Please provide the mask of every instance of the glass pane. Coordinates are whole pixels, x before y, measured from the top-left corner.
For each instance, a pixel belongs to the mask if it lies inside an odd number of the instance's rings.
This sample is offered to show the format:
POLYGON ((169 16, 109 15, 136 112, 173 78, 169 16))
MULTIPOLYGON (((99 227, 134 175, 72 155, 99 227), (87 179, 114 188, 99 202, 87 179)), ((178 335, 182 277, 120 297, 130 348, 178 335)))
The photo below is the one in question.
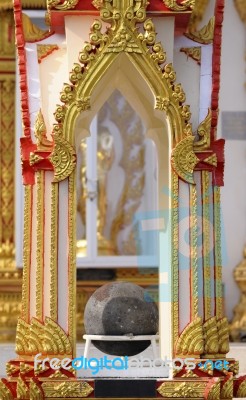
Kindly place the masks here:
POLYGON ((97 234, 98 256, 107 255, 107 256, 120 255, 131 256, 152 254, 156 252, 156 241, 152 234, 151 241, 149 235, 141 235, 137 225, 137 220, 148 219, 150 214, 157 210, 157 159, 155 146, 153 142, 146 138, 146 129, 140 117, 119 91, 115 91, 101 109, 97 116, 97 234))

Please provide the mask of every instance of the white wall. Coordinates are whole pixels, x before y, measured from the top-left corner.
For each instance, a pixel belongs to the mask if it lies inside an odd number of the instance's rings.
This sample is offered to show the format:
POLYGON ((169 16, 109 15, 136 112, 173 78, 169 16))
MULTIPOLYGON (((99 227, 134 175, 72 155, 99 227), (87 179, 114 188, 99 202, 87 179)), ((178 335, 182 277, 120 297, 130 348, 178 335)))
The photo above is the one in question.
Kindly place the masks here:
MULTIPOLYGON (((222 191, 222 211, 223 215, 226 249, 226 254, 223 272, 223 278, 225 285, 225 309, 227 317, 231 319, 233 315, 233 309, 239 299, 239 291, 233 277, 233 271, 235 267, 242 259, 242 254, 243 248, 246 243, 246 141, 231 140, 227 140, 225 151, 225 185, 222 191)), ((245 69, 246 69, 245 53, 246 47, 246 30, 234 6, 234 0, 225 0, 225 13, 223 31, 222 60, 221 93, 220 91, 220 111, 246 111, 246 89, 244 85, 246 81, 245 69)), ((223 136, 221 129, 221 114, 220 117, 218 136, 223 136)))

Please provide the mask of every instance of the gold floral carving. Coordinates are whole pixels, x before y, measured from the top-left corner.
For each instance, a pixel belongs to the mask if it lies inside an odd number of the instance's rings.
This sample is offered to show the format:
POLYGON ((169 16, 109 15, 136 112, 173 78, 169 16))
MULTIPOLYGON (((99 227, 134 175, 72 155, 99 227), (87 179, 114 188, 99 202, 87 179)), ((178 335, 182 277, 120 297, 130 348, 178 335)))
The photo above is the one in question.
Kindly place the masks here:
POLYGON ((212 17, 209 21, 207 25, 202 28, 201 30, 197 31, 188 31, 188 33, 186 33, 186 36, 190 39, 196 42, 203 44, 211 44, 213 41, 214 35, 215 17, 212 17))
POLYGON ((171 161, 172 167, 179 177, 186 182, 193 184, 195 183, 193 176, 194 169, 197 164, 199 160, 195 154, 193 149, 195 136, 190 136, 185 138, 177 144, 173 151, 172 150, 171 161))
POLYGON ((20 399, 28 399, 29 395, 29 391, 28 387, 24 381, 20 376, 17 381, 17 388, 16 390, 17 394, 17 398, 20 399))
POLYGON ((68 328, 71 339, 72 346, 71 349, 76 349, 76 306, 75 308, 76 300, 76 240, 75 242, 76 234, 76 224, 75 220, 76 212, 76 205, 74 200, 76 197, 76 191, 75 174, 71 174, 69 178, 68 183, 68 192, 69 214, 69 224, 68 228, 69 246, 69 263, 68 267, 69 289, 68 295, 69 299, 68 314, 68 328))
POLYGON ((186 54, 188 59, 189 56, 191 58, 198 63, 199 66, 201 63, 201 47, 187 47, 189 48, 182 47, 180 50, 180 52, 182 52, 186 54))
POLYGON ((16 353, 19 355, 29 354, 29 344, 28 340, 29 328, 30 325, 23 320, 24 319, 19 318, 18 320, 16 334, 16 353))
POLYGON ((173 279, 173 290, 172 313, 172 334, 174 344, 178 340, 179 328, 179 267, 179 230, 178 226, 179 216, 179 179, 175 172, 172 175, 172 198, 171 221, 171 232, 173 240, 171 245, 172 257, 173 279))
POLYGON ((58 261, 58 212, 59 190, 58 183, 52 183, 51 194, 51 238, 50 261, 50 316, 52 320, 57 320, 58 314, 58 306, 57 302, 58 294, 58 273, 57 275, 58 261))
POLYGON ((229 351, 229 326, 227 318, 224 317, 224 318, 219 319, 217 323, 218 331, 219 349, 219 353, 222 354, 227 354, 229 351))
POLYGON ((37 205, 36 203, 37 210, 37 219, 36 236, 37 240, 36 261, 36 317, 41 320, 43 316, 43 278, 44 256, 44 187, 45 171, 37 171, 37 205))
POLYGON ((157 96, 156 99, 156 104, 155 109, 163 111, 168 111, 168 110, 170 103, 169 99, 167 98, 162 98, 159 96, 157 96))
POLYGON ((205 321, 209 319, 212 315, 211 308, 211 276, 210 253, 210 193, 210 173, 207 171, 202 171, 201 177, 202 179, 202 209, 203 243, 203 260, 204 282, 204 315, 205 321))
POLYGON ((184 11, 188 11, 194 8, 196 0, 183 0, 182 2, 178 3, 177 0, 163 0, 164 3, 166 7, 173 11, 179 11, 177 12, 184 11))
POLYGON ((70 340, 66 334, 60 326, 50 318, 46 317, 44 324, 34 318, 31 320, 31 324, 27 324, 26 322, 21 319, 18 320, 17 330, 16 347, 16 351, 18 355, 27 354, 37 354, 37 352, 41 352, 43 354, 61 355, 63 354, 68 355, 72 354, 72 349, 70 340))
POLYGON ((240 16, 240 17, 245 24, 246 22, 246 0, 234 0, 235 5, 240 16))
POLYGON ((22 296, 22 318, 26 321, 28 321, 29 315, 29 295, 30 273, 30 267, 31 245, 31 219, 32 211, 31 207, 32 197, 32 189, 31 185, 26 185, 24 189, 24 217, 25 225, 24 223, 23 246, 23 273, 22 296))
POLYGON ((23 362, 21 362, 20 365, 20 373, 24 375, 25 374, 29 372, 34 370, 34 366, 33 366, 29 364, 27 364, 23 362))
POLYGON ((208 149, 210 146, 210 133, 211 129, 212 113, 210 108, 206 117, 199 125, 197 132, 198 140, 194 142, 194 150, 197 151, 202 151, 208 149))
MULTIPOLYGON (((0 60, 0 149, 1 147, 0 157, 0 202, 1 206, 0 217, 0 270, 14 270, 15 266, 14 224, 14 177, 15 175, 13 165, 14 165, 15 131, 15 76, 8 71, 7 70, 8 76, 5 76, 5 71, 2 72, 3 67, 0 60)), ((0 49, 0 59, 8 55, 8 52, 12 51, 12 42, 9 50, 7 46, 0 49)), ((5 29, 9 26, 9 33, 11 29, 9 25, 5 26, 4 14, 1 18, 1 25, 5 29)), ((5 36, 5 31, 0 33, 0 37, 5 36)), ((9 44, 8 37, 6 39, 9 44)), ((11 63, 14 65, 14 61, 11 63)))
POLYGON ((222 277, 222 266, 221 243, 221 212, 220 191, 220 187, 215 186, 213 190, 214 194, 214 227, 215 239, 214 237, 215 245, 215 277, 216 283, 215 292, 216 314, 218 318, 223 318, 223 300, 222 277))
POLYGON ((41 388, 33 381, 35 380, 31 380, 30 383, 30 388, 29 386, 30 394, 30 400, 42 400, 44 399, 43 394, 41 388))
POLYGON ((45 58, 56 50, 57 50, 60 48, 56 45, 51 44, 47 44, 43 45, 39 44, 38 43, 37 48, 38 62, 41 63, 44 58, 45 58))
POLYGON ((217 354, 219 351, 219 340, 217 328, 217 321, 216 317, 212 317, 205 322, 203 326, 204 330, 205 346, 205 353, 208 354, 217 354))
POLYGON ((0 396, 1 400, 14 400, 14 398, 11 392, 8 387, 7 387, 3 381, 4 380, 0 380, 0 396))
POLYGON ((85 398, 89 396, 93 391, 94 390, 90 384, 86 382, 66 382, 58 383, 54 382, 46 383, 46 382, 42 384, 42 388, 46 397, 51 398, 64 398, 68 397, 75 398, 85 398))
POLYGON ((76 163, 76 154, 75 150, 71 144, 65 140, 62 136, 54 135, 54 148, 52 154, 48 157, 53 165, 54 169, 54 178, 53 182, 59 182, 66 179, 73 171, 75 167, 76 163))
POLYGON ((54 8, 57 10, 64 10, 62 11, 73 9, 77 4, 79 0, 64 0, 66 1, 58 0, 47 0, 47 5, 48 9, 50 9, 54 8))
POLYGON ((199 317, 188 325, 181 334, 177 342, 176 347, 176 354, 181 355, 199 355, 203 354, 204 350, 203 328, 202 323, 202 319, 199 317))
POLYGON ((43 158, 43 157, 39 155, 32 152, 31 151, 29 158, 29 162, 31 166, 32 166, 38 163, 45 158, 43 158))
POLYGON ((191 209, 190 216, 190 247, 191 269, 191 299, 190 297, 191 305, 191 318, 193 322, 198 316, 198 269, 197 246, 197 239, 198 235, 197 228, 197 190, 195 185, 190 185, 190 211, 191 209))
POLYGON ((163 383, 159 386, 157 390, 162 397, 169 398, 186 398, 190 399, 197 398, 203 398, 204 396, 204 392, 206 388, 207 384, 207 382, 202 382, 188 381, 184 382, 167 382, 163 383))
POLYGON ((22 20, 24 37, 26 42, 33 42, 41 40, 45 38, 49 35, 49 31, 44 31, 34 24, 33 24, 31 20, 26 14, 22 13, 22 20))
POLYGON ((121 52, 127 52, 129 58, 141 72, 146 70, 142 63, 146 66, 144 59, 148 60, 149 72, 145 79, 151 82, 158 104, 158 99, 170 99, 170 105, 167 114, 171 123, 173 134, 172 140, 174 144, 179 142, 183 134, 187 136, 192 134, 192 130, 189 121, 190 117, 190 113, 187 106, 182 104, 185 100, 185 96, 181 85, 175 85, 176 76, 171 64, 166 64, 162 70, 161 65, 165 63, 166 56, 161 44, 156 42, 156 33, 153 23, 150 19, 146 20, 146 9, 147 1, 141 0, 132 6, 129 1, 118 3, 114 0, 111 2, 106 2, 100 6, 100 12, 102 20, 112 25, 105 34, 101 32, 102 25, 100 21, 96 20, 92 25, 90 37, 90 43, 86 44, 79 57, 80 64, 76 63, 70 75, 70 79, 73 85, 69 87, 66 83, 61 94, 61 101, 66 105, 62 106, 58 106, 54 115, 58 124, 54 125, 54 130, 55 134, 60 135, 64 132, 64 137, 73 144, 73 127, 77 116, 80 111, 77 106, 82 99, 90 98, 91 92, 97 81, 86 73, 90 69, 95 72, 100 73, 102 68, 105 70, 106 63, 111 63, 121 52), (136 23, 144 22, 145 33, 140 33, 136 28, 136 23), (110 51, 116 48, 112 45, 115 40, 118 40, 117 52, 110 51), (178 118, 178 123, 171 122, 178 118), (102 59, 103 54, 108 56, 102 59), (140 50, 141 52, 141 57, 138 56, 140 50), (160 85, 155 84, 160 81, 160 85), (137 46, 139 50, 137 53, 137 46))
POLYGON ((230 376, 228 380, 224 383, 221 390, 220 397, 222 399, 232 399, 233 397, 233 376, 230 376))

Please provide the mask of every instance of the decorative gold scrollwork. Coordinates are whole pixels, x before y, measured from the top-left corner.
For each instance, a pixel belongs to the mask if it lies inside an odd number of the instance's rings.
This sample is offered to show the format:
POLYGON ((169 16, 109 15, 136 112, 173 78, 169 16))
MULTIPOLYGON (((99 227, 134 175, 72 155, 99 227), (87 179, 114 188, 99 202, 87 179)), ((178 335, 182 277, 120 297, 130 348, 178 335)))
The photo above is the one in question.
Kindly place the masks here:
MULTIPOLYGON (((149 66, 146 78, 155 89, 156 103, 156 108, 166 112, 172 127, 173 145, 178 143, 184 136, 192 136, 192 128, 189 122, 191 115, 189 106, 185 105, 185 94, 180 84, 175 84, 176 75, 171 64, 164 65, 166 60, 166 54, 160 42, 156 42, 156 34, 154 24, 150 19, 146 19, 147 0, 132 1, 126 0, 121 2, 113 1, 97 1, 95 6, 99 8, 101 20, 110 24, 105 34, 102 30, 102 24, 100 20, 95 20, 91 28, 90 42, 86 43, 79 55, 79 63, 74 64, 70 77, 71 85, 65 84, 60 97, 64 105, 58 105, 54 114, 57 122, 53 128, 54 135, 62 136, 73 144, 72 134, 74 122, 77 114, 89 109, 91 92, 96 80, 90 81, 90 74, 86 73, 93 67, 96 73, 101 74, 101 65, 107 66, 107 61, 114 54, 116 58, 121 51, 128 54, 129 60, 137 65, 139 61, 145 58, 149 66), (144 32, 139 32, 137 23, 143 23, 144 32), (159 76, 160 82, 159 88, 156 87, 156 80, 159 76), (103 60, 101 64, 98 59, 103 60), (103 54, 108 56, 103 58, 103 54), (136 58, 140 54, 141 58, 136 58)), ((182 8, 192 7, 193 1, 186 0, 181 3, 182 8)))
POLYGON ((199 138, 198 140, 194 142, 194 150, 197 151, 201 151, 209 148, 210 146, 210 133, 211 129, 212 113, 210 108, 206 117, 200 124, 197 130, 197 134, 199 138))
POLYGON ((55 8, 55 9, 64 11, 75 8, 79 0, 66 0, 62 2, 62 0, 47 0, 47 5, 48 9, 55 8))
POLYGON ((195 167, 199 161, 193 150, 195 136, 189 136, 177 144, 172 153, 171 159, 171 163, 174 170, 178 175, 181 179, 189 183, 194 184, 193 172, 195 167))
POLYGON ((201 47, 187 47, 189 48, 182 47, 180 50, 180 52, 182 52, 186 54, 188 59, 189 56, 191 58, 198 63, 199 66, 201 63, 201 47))
POLYGON ((44 39, 45 38, 48 36, 49 36, 49 31, 44 31, 34 24, 33 24, 31 20, 26 14, 22 13, 22 17, 23 29, 25 41, 29 42, 33 42, 44 39))
POLYGON ((54 148, 52 153, 49 158, 54 167, 54 178, 53 182, 59 182, 67 178, 73 171, 75 167, 76 163, 76 154, 75 150, 70 143, 66 141, 63 137, 58 135, 54 135, 54 148))
POLYGON ((162 397, 169 398, 186 398, 190 399, 197 398, 203 398, 204 396, 204 392, 206 388, 207 382, 197 382, 191 381, 181 382, 181 384, 178 380, 177 382, 167 382, 163 383, 159 386, 157 390, 162 397))
POLYGON ((89 396, 93 391, 94 390, 90 384, 86 382, 65 382, 59 383, 53 382, 47 383, 46 382, 42 384, 42 388, 46 397, 51 398, 65 398, 69 396, 69 398, 79 398, 85 398, 89 396))
POLYGON ((186 35, 188 38, 196 42, 203 44, 210 44, 213 42, 214 36, 215 17, 212 17, 209 21, 207 25, 202 28, 201 30, 197 31, 189 31, 186 35))
POLYGON ((197 0, 184 0, 179 4, 178 5, 177 0, 163 0, 165 6, 171 10, 176 11, 185 11, 193 9, 195 5, 195 1, 197 0))

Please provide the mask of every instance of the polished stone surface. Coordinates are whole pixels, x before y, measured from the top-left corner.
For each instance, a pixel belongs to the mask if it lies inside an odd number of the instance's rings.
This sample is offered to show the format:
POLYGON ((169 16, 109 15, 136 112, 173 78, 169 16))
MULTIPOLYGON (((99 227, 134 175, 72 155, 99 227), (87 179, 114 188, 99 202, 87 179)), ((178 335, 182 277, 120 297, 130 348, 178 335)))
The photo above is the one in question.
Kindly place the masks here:
MULTIPOLYGON (((113 282, 105 285, 95 291, 88 301, 85 308, 84 321, 86 334, 103 335, 147 335, 156 334, 158 330, 158 310, 156 305, 143 288, 134 284, 126 282, 113 282)), ((95 347, 107 354, 122 356, 132 356, 140 353, 150 345, 150 341, 125 342, 119 341, 93 341, 95 347)))

